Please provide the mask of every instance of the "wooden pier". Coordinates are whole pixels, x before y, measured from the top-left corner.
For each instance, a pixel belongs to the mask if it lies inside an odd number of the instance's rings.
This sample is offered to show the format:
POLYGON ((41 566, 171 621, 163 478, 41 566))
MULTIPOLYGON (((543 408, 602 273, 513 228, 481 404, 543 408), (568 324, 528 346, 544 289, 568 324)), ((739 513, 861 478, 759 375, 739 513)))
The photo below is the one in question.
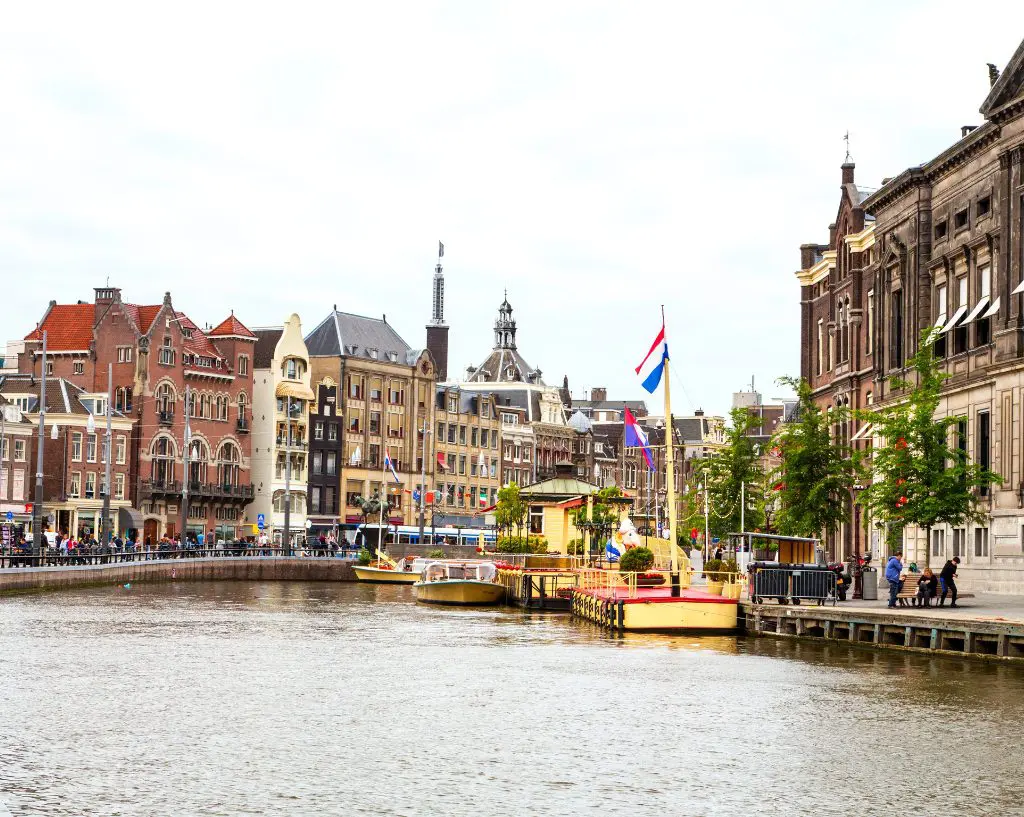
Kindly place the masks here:
POLYGON ((993 617, 945 615, 943 608, 902 608, 897 610, 803 605, 753 604, 744 600, 740 606, 746 632, 761 636, 825 640, 870 647, 983 658, 995 660, 1024 661, 1024 622, 993 617))

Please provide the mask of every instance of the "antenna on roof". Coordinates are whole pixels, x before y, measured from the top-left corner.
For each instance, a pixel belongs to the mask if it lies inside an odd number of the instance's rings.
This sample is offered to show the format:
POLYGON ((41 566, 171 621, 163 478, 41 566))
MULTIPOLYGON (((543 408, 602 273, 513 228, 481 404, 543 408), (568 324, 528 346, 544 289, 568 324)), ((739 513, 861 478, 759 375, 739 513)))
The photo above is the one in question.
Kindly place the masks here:
POLYGON ((851 161, 849 133, 848 129, 845 133, 843 138, 846 146, 846 153, 844 163, 848 163, 851 161))

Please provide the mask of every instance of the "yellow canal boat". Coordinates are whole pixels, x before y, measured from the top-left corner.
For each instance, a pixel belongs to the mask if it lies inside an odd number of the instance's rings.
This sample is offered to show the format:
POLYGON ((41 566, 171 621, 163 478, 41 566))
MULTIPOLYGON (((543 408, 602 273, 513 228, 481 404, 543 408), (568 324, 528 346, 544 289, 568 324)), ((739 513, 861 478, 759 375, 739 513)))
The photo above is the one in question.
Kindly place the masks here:
POLYGON ((379 560, 369 565, 352 565, 357 579, 359 582, 412 585, 419 580, 421 572, 429 561, 424 559, 404 558, 396 562, 389 560, 379 560))
POLYGON ((425 567, 419 580, 413 586, 416 599, 421 602, 441 605, 468 606, 493 605, 502 602, 506 589, 496 581, 497 575, 496 567, 493 562, 464 562, 446 561, 442 562, 432 562, 425 567))

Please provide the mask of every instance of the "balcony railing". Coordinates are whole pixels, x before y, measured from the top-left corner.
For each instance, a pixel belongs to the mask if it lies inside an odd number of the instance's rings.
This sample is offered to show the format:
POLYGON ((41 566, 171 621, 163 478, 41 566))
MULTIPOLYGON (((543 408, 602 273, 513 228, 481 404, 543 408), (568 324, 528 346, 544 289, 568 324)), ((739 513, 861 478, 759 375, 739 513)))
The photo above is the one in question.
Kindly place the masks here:
POLYGON ((250 427, 248 420, 245 418, 238 418, 236 422, 236 428, 239 433, 249 433, 250 427))
POLYGON ((168 426, 173 424, 174 416, 172 411, 157 411, 159 425, 168 426))
MULTIPOLYGON (((190 498, 199 499, 233 499, 252 500, 254 496, 254 487, 250 485, 239 485, 190 481, 188 485, 190 498)), ((181 496, 183 492, 182 482, 170 480, 166 481, 149 479, 140 481, 140 495, 144 498, 156 496, 181 496)))
POLYGON ((294 440, 288 441, 284 438, 276 438, 276 445, 280 447, 287 447, 294 450, 305 450, 307 447, 307 442, 303 440, 294 440))

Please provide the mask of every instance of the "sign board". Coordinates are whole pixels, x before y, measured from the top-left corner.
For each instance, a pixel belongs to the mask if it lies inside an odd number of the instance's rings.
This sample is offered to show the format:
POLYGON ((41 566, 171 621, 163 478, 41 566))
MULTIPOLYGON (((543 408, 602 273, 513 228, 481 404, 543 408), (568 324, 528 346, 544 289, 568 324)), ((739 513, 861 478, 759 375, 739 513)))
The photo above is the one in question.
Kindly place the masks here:
POLYGON ((312 520, 307 518, 305 521, 305 527, 308 531, 312 526, 313 525, 312 520))
POLYGON ((13 520, 13 512, 9 511, 7 511, 5 517, 6 515, 6 521, 8 522, 12 522, 13 520))
POLYGON ((49 513, 47 517, 47 522, 51 525, 55 524, 55 516, 53 513, 49 513))
POLYGON ((719 544, 720 542, 720 537, 712 537, 712 540, 711 540, 713 544, 719 544))
POLYGON ((261 513, 257 515, 257 527, 262 531, 265 527, 265 515, 261 513))
POLYGON ((24 507, 25 507, 25 513, 30 515, 33 511, 33 503, 26 503, 24 507))
POLYGON ((258 533, 258 529, 257 525, 253 524, 251 526, 252 532, 254 535, 258 533))

